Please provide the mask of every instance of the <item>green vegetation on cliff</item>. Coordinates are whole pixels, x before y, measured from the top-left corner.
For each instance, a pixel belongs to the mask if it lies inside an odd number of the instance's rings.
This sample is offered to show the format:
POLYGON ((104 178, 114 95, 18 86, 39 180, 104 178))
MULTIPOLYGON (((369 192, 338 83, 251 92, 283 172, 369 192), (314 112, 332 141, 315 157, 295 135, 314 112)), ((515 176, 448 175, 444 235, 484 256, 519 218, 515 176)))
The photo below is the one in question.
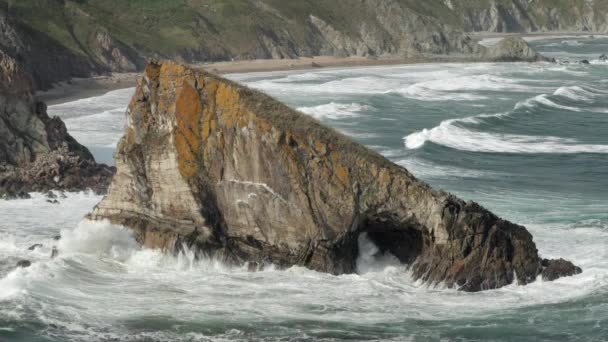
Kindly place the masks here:
POLYGON ((152 57, 191 62, 262 58, 293 58, 316 55, 361 56, 471 53, 477 50, 463 32, 470 31, 540 31, 557 30, 608 31, 605 14, 608 10, 608 1, 598 0, 442 0, 164 0, 0 0, 0 20, 18 28, 17 37, 8 37, 5 30, 0 30, 0 49, 17 50, 14 45, 30 46, 14 56, 33 66, 42 87, 62 78, 60 74, 74 76, 103 71, 132 71, 141 69, 148 58, 152 57), (51 65, 58 70, 55 74, 44 65, 51 65), (54 74, 45 78, 45 73, 54 74))

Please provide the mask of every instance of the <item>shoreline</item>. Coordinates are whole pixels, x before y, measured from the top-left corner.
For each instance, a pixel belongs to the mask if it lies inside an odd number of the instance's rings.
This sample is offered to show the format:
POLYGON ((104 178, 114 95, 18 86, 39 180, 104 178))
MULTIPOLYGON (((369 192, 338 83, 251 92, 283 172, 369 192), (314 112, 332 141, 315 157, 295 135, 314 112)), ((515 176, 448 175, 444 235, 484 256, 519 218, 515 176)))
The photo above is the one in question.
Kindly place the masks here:
MULTIPOLYGON (((366 66, 404 65, 428 63, 444 63, 483 62, 470 56, 460 55, 437 55, 431 57, 421 56, 417 57, 385 56, 372 58, 355 56, 347 57, 324 56, 302 57, 295 59, 270 59, 214 62, 208 63, 194 63, 189 66, 205 69, 210 72, 222 75, 226 74, 281 71, 302 70, 317 70, 329 68, 350 68, 366 66)), ((114 90, 135 87, 141 73, 112 73, 108 75, 98 76, 87 78, 76 78, 68 82, 63 82, 46 91, 37 92, 36 96, 50 106, 101 95, 114 90)), ((503 38, 511 36, 520 36, 527 40, 576 37, 608 37, 607 33, 589 32, 563 32, 502 33, 490 32, 474 32, 468 33, 475 41, 483 45, 484 41, 490 44, 503 38)))
MULTIPOLYGON (((285 59, 279 60, 269 59, 238 61, 229 61, 189 64, 191 67, 202 68, 210 72, 221 75, 239 73, 303 70, 316 70, 330 68, 346 68, 366 66, 401 65, 440 62, 463 60, 457 57, 447 58, 426 58, 422 57, 406 58, 396 56, 372 58, 354 56, 350 57, 320 56, 313 57, 301 57, 297 59, 285 59)), ((108 75, 98 76, 87 78, 75 78, 68 82, 62 82, 47 91, 39 91, 35 94, 39 100, 46 102, 48 106, 56 105, 89 97, 100 96, 114 90, 135 87, 142 73, 112 73, 108 75)))

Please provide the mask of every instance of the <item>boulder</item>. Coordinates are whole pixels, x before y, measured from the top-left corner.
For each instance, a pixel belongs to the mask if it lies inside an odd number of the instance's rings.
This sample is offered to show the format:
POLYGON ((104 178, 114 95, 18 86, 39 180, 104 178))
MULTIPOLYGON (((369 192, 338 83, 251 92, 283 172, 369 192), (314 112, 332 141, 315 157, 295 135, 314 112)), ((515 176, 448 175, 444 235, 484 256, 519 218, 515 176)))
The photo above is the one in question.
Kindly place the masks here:
POLYGON ((599 58, 599 60, 603 62, 607 62, 608 60, 608 55, 604 54, 602 54, 599 58))
POLYGON ((542 265, 543 269, 541 274, 543 279, 547 281, 552 281, 561 277, 570 276, 582 273, 582 268, 576 266, 569 261, 568 261, 561 258, 554 260, 542 259, 542 265))
POLYGON ((545 57, 532 48, 522 37, 508 37, 499 41, 497 45, 486 49, 482 52, 483 59, 498 62, 538 62, 542 61, 549 62, 554 62, 554 60, 545 57))
POLYGON ((581 64, 589 65, 590 63, 588 60, 584 59, 580 61, 580 65, 581 64))
POLYGON ((34 244, 27 249, 31 251, 32 251, 38 248, 42 248, 43 246, 43 245, 39 243, 35 243, 37 244, 34 244))
POLYGON ((31 266, 31 262, 28 260, 21 260, 17 262, 16 267, 21 268, 26 268, 31 266))
POLYGON ((410 268, 414 277, 429 283, 470 291, 498 288, 515 282, 523 285, 534 281, 542 271, 541 260, 531 234, 522 226, 503 220, 474 202, 462 200, 448 193, 435 190, 403 168, 308 116, 300 113, 264 94, 206 72, 171 62, 152 62, 147 67, 127 111, 127 126, 115 154, 117 172, 107 194, 88 216, 94 220, 105 220, 131 228, 137 240, 145 246, 175 252, 186 246, 205 256, 231 263, 255 265, 256 270, 272 263, 278 267, 302 266, 319 271, 339 274, 356 272, 359 236, 364 233, 384 252, 391 253, 410 268))

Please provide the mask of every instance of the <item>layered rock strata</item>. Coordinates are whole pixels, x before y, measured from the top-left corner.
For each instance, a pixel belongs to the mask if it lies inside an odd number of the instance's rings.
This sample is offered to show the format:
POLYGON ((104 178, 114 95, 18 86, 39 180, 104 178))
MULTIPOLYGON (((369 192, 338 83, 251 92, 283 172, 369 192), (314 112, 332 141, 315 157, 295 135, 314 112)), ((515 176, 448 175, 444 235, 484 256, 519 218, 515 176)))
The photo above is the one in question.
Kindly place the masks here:
MULTIPOLYGON (((93 219, 106 220, 132 228, 137 239, 145 246, 175 251, 185 246, 196 249, 202 254, 229 262, 257 265, 273 264, 282 267, 297 265, 335 274, 356 272, 359 234, 365 233, 385 253, 391 253, 410 267, 415 277, 432 284, 440 283, 467 291, 497 288, 511 283, 526 284, 535 280, 553 262, 541 260, 530 233, 523 227, 499 218, 479 205, 433 189, 403 168, 266 95, 208 73, 170 62, 148 64, 128 109, 126 130, 115 155, 117 171, 108 193, 89 216, 93 219)), ((550 274, 562 276, 579 272, 570 262, 559 262, 559 269, 550 274)))

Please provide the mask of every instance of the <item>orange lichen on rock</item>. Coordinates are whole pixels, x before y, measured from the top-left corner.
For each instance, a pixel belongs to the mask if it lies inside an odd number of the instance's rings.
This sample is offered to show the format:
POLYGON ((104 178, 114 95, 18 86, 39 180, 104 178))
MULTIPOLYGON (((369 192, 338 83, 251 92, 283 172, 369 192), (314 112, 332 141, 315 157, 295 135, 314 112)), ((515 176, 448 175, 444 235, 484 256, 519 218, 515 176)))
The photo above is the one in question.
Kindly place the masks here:
POLYGON ((175 139, 175 145, 178 156, 178 163, 181 174, 185 177, 190 177, 196 174, 198 169, 197 162, 201 138, 199 134, 199 126, 201 117, 202 109, 200 96, 197 90, 192 87, 185 79, 181 90, 177 96, 176 103, 176 123, 177 123, 175 139))
POLYGON ((349 182, 349 172, 347 168, 345 166, 341 165, 337 165, 335 170, 335 174, 341 182, 345 185, 347 185, 349 182))

